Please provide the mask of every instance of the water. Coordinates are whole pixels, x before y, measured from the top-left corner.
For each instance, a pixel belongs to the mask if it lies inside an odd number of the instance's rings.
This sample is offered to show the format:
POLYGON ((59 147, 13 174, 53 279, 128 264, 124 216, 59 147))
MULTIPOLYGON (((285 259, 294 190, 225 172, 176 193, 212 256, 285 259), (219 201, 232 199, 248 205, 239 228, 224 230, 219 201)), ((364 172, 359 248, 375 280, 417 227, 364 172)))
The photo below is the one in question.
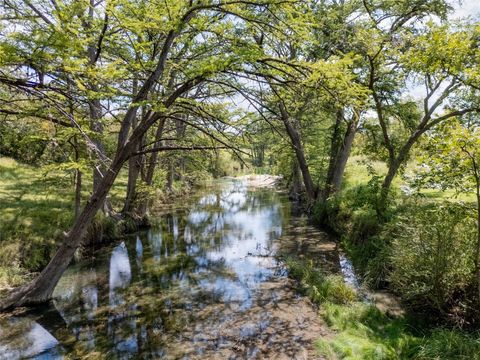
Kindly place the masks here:
POLYGON ((315 358, 313 342, 327 331, 313 306, 295 291, 295 285, 289 278, 277 255, 294 253, 309 257, 329 271, 345 273, 344 258, 340 260, 336 246, 324 233, 308 225, 305 218, 295 216, 285 195, 270 189, 252 189, 243 181, 226 181, 156 218, 156 225, 150 229, 124 238, 112 245, 88 255, 86 260, 69 268, 55 289, 53 304, 29 313, 0 319, 0 359, 32 358, 37 359, 79 358, 104 359, 156 358, 177 359, 268 359, 315 358))

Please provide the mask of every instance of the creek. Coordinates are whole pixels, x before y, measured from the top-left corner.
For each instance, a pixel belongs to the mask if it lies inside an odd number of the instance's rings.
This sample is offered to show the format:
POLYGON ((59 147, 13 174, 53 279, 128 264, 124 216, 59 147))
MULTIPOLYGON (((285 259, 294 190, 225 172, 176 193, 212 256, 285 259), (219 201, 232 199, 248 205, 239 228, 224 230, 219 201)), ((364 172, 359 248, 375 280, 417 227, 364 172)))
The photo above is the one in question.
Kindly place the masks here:
POLYGON ((344 273, 345 279, 352 279, 348 262, 337 250, 337 244, 323 232, 308 224, 306 217, 296 213, 286 195, 272 188, 249 187, 248 181, 230 179, 217 182, 179 204, 155 215, 152 228, 123 237, 109 246, 86 253, 83 260, 70 266, 56 286, 53 303, 29 312, 0 318, 0 359, 17 359, 22 358, 45 359, 79 358, 98 359, 316 359, 314 344, 316 338, 328 335, 329 331, 308 299, 297 293, 295 283, 289 279, 280 255, 294 254, 307 257, 329 272, 344 273))

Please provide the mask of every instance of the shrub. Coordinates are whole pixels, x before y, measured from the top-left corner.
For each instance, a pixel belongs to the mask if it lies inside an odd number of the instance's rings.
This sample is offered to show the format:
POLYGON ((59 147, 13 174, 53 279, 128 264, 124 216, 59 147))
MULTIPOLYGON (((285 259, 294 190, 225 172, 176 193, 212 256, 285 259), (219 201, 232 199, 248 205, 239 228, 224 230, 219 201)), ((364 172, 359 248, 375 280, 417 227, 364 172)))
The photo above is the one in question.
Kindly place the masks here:
POLYGON ((416 308, 432 308, 442 313, 450 312, 453 305, 458 301, 457 297, 466 291, 473 282, 474 264, 474 251, 476 235, 475 221, 464 206, 453 204, 435 205, 427 205, 413 206, 397 218, 391 229, 390 235, 393 239, 390 260, 392 267, 390 278, 392 289, 416 308))

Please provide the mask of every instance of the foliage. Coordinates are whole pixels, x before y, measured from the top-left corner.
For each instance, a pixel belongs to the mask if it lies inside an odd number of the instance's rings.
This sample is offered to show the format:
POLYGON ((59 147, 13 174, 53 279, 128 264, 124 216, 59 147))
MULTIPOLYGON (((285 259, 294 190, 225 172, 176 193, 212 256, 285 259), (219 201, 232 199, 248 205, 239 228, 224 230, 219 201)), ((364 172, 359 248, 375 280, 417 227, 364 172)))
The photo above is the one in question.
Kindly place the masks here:
POLYGON ((414 185, 418 187, 426 187, 439 188, 443 190, 452 189, 459 193, 475 193, 476 185, 476 177, 480 175, 480 170, 476 168, 479 163, 480 157, 478 151, 480 144, 480 130, 475 127, 469 128, 463 125, 458 121, 453 121, 438 128, 427 140, 423 145, 423 150, 419 156, 419 168, 414 179, 414 185))
POLYGON ((459 316, 468 321, 467 312, 471 318, 473 309, 469 309, 468 292, 473 283, 476 234, 475 220, 471 217, 469 209, 457 204, 416 206, 412 204, 407 212, 399 215, 387 230, 392 240, 391 256, 389 261, 392 265, 392 271, 389 277, 391 284, 390 288, 397 293, 401 294, 402 298, 416 308, 434 309, 442 314, 447 313, 452 317, 459 316))
MULTIPOLYGON (((472 306, 475 270, 480 291, 480 249, 480 217, 475 227, 474 215, 480 205, 480 131, 478 127, 480 77, 479 24, 449 20, 450 2, 446 0, 292 1, 287 0, 209 1, 22 1, 12 0, 2 4, 0 56, 0 153, 18 161, 0 159, 0 210, 1 260, 10 260, 12 267, 0 266, 1 286, 17 285, 45 266, 73 224, 110 236, 119 236, 119 228, 133 228, 135 217, 146 217, 155 200, 165 202, 168 197, 183 195, 204 179, 241 174, 246 171, 279 173, 298 194, 317 223, 340 235, 343 245, 368 284, 396 291, 411 307, 434 313, 461 326, 480 318, 472 306), (397 191, 399 176, 416 160, 422 169, 413 176, 420 193, 427 187, 477 196, 477 208, 447 203, 418 203, 397 191), (344 165, 352 151, 367 161, 368 174, 352 171, 344 177, 344 165), (89 214, 75 222, 73 209, 89 214), (109 201, 100 201, 96 194, 109 194, 109 201), (332 186, 336 174, 341 179, 332 186)), ((343 357, 390 358, 409 356, 429 357, 442 348, 441 340, 453 344, 454 352, 444 349, 446 356, 466 356, 477 345, 455 332, 433 332, 429 341, 411 337, 401 319, 391 321, 368 306, 353 305, 350 314, 328 303, 350 304, 357 296, 338 276, 324 274, 312 264, 289 259, 287 265, 303 291, 317 303, 326 304, 326 318, 340 333, 336 343, 323 349, 343 357)))

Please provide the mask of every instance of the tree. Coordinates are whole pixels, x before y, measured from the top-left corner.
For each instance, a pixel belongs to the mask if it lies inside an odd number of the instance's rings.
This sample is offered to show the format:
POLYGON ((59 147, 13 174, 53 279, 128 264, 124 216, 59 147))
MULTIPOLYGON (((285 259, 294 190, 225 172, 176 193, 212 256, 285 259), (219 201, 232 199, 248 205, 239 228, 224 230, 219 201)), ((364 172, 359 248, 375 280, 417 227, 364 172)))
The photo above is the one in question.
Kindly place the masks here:
MULTIPOLYGON (((412 14, 419 16, 417 12, 397 17, 387 32, 378 28, 368 37, 378 40, 370 43, 366 55, 369 65, 368 86, 371 91, 373 104, 382 138, 381 142, 387 153, 388 171, 382 184, 378 207, 380 213, 384 212, 393 180, 408 159, 412 148, 424 133, 441 123, 455 117, 478 111, 480 109, 473 103, 455 103, 454 98, 464 91, 476 91, 476 63, 477 51, 475 29, 468 26, 453 29, 445 25, 438 26, 431 24, 423 28, 412 26, 402 30, 400 27, 411 19, 412 14), (415 86, 425 88, 418 101, 403 95, 415 86), (466 64, 472 64, 472 69, 466 70, 466 64)), ((437 11, 438 2, 431 11, 437 11)))

